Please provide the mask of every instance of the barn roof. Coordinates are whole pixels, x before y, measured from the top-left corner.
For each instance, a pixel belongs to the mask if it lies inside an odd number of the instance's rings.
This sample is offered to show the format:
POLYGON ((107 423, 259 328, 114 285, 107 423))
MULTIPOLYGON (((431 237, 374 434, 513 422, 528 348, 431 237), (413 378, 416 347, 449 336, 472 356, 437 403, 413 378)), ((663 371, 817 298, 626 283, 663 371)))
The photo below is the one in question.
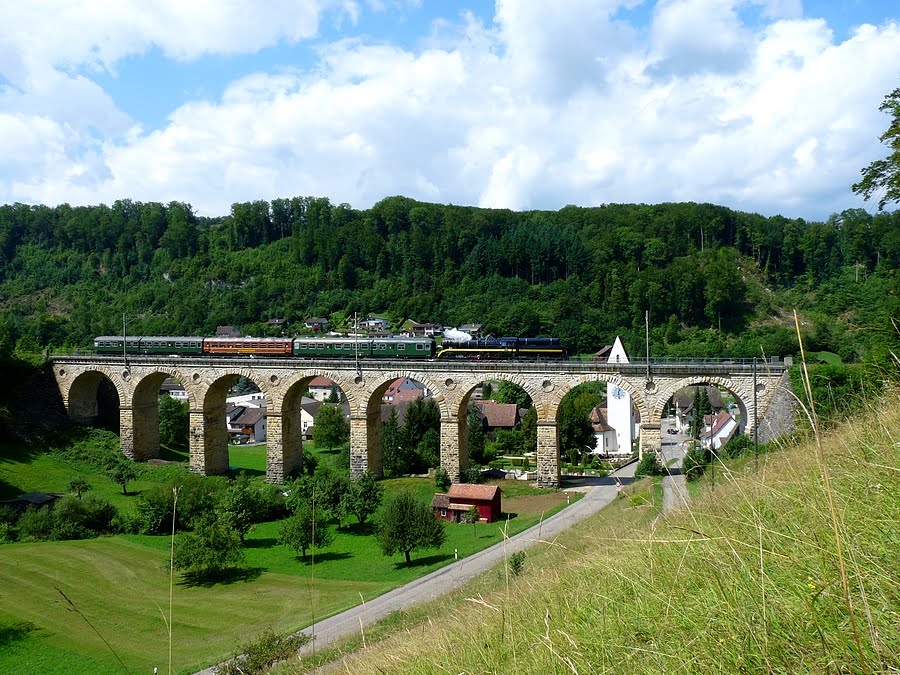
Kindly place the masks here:
POLYGON ((462 499, 493 500, 500 490, 499 486, 493 485, 483 485, 459 483, 451 485, 448 495, 450 500, 457 499, 462 499))

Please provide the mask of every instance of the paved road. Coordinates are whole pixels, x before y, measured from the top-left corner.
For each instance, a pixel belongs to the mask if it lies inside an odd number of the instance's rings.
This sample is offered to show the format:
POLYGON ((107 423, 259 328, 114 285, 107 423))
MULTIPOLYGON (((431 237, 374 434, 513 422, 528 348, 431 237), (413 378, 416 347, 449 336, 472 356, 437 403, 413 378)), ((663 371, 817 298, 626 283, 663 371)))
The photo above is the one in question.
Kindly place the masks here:
MULTIPOLYGON (((588 488, 583 498, 537 525, 512 537, 508 540, 453 563, 370 601, 317 623, 315 627, 315 648, 320 648, 330 642, 359 632, 360 627, 375 622, 395 611, 428 601, 455 589, 504 560, 510 554, 529 547, 539 541, 550 540, 575 523, 598 511, 613 501, 617 495, 616 476, 624 485, 632 481, 636 464, 632 463, 606 478, 567 479, 565 487, 588 488)), ((312 636, 313 626, 301 631, 312 636)), ((312 651, 313 646, 311 642, 301 653, 312 651)))
MULTIPOLYGON (((431 600, 454 590, 502 561, 514 552, 528 548, 537 542, 550 540, 572 525, 602 509, 614 500, 618 492, 617 481, 624 485, 632 482, 636 463, 631 463, 605 478, 566 478, 563 489, 584 491, 585 497, 533 527, 518 534, 503 542, 460 560, 386 593, 368 602, 323 620, 300 632, 313 636, 315 640, 300 650, 301 655, 321 648, 333 641, 358 633, 362 627, 375 622, 394 612, 431 600)), ((195 675, 214 675, 213 666, 195 675)))
POLYGON ((663 420, 662 446, 663 464, 672 472, 662 479, 663 495, 663 512, 668 513, 677 509, 684 508, 688 502, 688 496, 685 479, 681 472, 685 451, 684 436, 680 433, 671 434, 666 430, 673 427, 670 420, 663 420))

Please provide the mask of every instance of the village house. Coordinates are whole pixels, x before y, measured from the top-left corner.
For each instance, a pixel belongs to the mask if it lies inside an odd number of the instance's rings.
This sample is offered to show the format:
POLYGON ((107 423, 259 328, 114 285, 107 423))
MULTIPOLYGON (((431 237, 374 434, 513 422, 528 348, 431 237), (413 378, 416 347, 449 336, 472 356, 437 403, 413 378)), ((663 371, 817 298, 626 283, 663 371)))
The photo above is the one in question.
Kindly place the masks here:
POLYGON ((436 493, 433 499, 432 508, 436 518, 450 522, 464 522, 466 513, 470 511, 473 506, 477 508, 479 516, 479 522, 491 523, 501 518, 501 489, 497 486, 459 483, 451 485, 449 493, 436 493))
POLYGON ((399 378, 391 383, 385 391, 382 397, 382 402, 398 404, 411 402, 420 398, 427 398, 431 396, 430 390, 420 383, 409 378, 399 378))
POLYGON ((31 508, 51 507, 63 495, 58 493, 30 492, 21 495, 13 499, 0 500, 0 507, 7 507, 18 513, 22 513, 31 508))
POLYGON ((474 402, 475 409, 478 416, 484 420, 485 430, 490 434, 498 429, 511 430, 517 429, 521 421, 520 410, 516 404, 508 404, 498 403, 491 400, 474 402))
POLYGON ((314 421, 318 411, 323 405, 321 401, 303 396, 301 399, 301 433, 304 440, 311 440, 313 436, 314 421))
POLYGON ((467 323, 459 326, 457 330, 461 331, 468 334, 473 338, 481 336, 483 324, 477 324, 467 323))
POLYGON ((228 431, 231 438, 238 443, 266 443, 266 409, 262 407, 251 407, 243 405, 234 405, 226 408, 226 416, 228 431))
POLYGON ((388 330, 389 326, 389 322, 385 318, 374 316, 359 322, 359 328, 369 331, 376 330, 388 330))
POLYGON ((228 325, 217 326, 215 337, 224 338, 237 338, 242 336, 241 331, 237 327, 228 325))
POLYGON ((327 331, 329 324, 329 320, 324 318, 316 317, 308 318, 304 323, 304 328, 313 332, 323 332, 327 331))
POLYGON ((418 323, 410 320, 409 325, 399 334, 405 337, 429 337, 441 334, 443 331, 442 325, 431 323, 418 323))
POLYGON ((176 400, 181 401, 188 401, 188 395, 182 384, 173 378, 168 378, 160 385, 159 396, 167 395, 176 400))
MULTIPOLYGON (((590 453, 603 457, 608 457, 619 453, 616 430, 608 423, 606 416, 606 409, 599 405, 592 409, 589 417, 595 437, 595 446, 590 453)), ((626 453, 630 452, 630 448, 626 453)))
MULTIPOLYGON (((684 433, 689 432, 693 418, 693 404, 694 398, 700 387, 698 386, 690 386, 679 390, 673 397, 673 401, 675 408, 675 426, 680 432, 684 433)), ((716 413, 725 408, 721 393, 717 387, 711 385, 707 385, 702 387, 706 392, 711 407, 714 413, 716 413)))
POLYGON ((716 450, 720 448, 732 438, 736 431, 738 426, 736 420, 727 412, 723 410, 713 415, 708 415, 704 416, 704 430, 700 436, 701 443, 704 447, 716 450))
POLYGON ((343 395, 339 386, 329 379, 321 376, 317 376, 308 384, 308 391, 311 398, 323 402, 328 400, 333 395, 337 397, 338 401, 343 400, 343 395))

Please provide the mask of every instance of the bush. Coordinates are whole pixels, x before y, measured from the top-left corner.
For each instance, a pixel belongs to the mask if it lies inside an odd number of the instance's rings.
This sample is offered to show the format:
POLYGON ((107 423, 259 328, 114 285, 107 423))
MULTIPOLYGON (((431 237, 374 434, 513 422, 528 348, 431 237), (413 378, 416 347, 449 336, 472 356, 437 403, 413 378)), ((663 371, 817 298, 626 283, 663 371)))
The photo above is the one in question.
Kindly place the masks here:
POLYGON ((512 576, 519 576, 523 570, 526 555, 524 551, 518 551, 510 556, 508 560, 508 567, 512 576))
POLYGON ((269 629, 254 640, 243 646, 240 653, 231 660, 216 669, 216 675, 254 675, 268 672, 271 666, 294 657, 299 649, 310 641, 310 636, 300 633, 284 637, 279 637, 269 629))
POLYGON ((243 555, 238 534, 223 522, 207 518, 197 522, 195 531, 185 533, 176 540, 173 568, 185 571, 188 576, 204 580, 213 579, 221 575, 224 570, 243 561, 243 555))
POLYGON ((194 529, 195 524, 217 510, 221 495, 228 486, 228 480, 220 477, 206 477, 195 474, 184 474, 146 491, 140 496, 136 509, 140 524, 140 531, 144 534, 164 534, 171 531, 174 488, 178 490, 176 521, 176 530, 194 529))
POLYGON ((445 491, 450 488, 451 483, 450 476, 444 468, 440 467, 435 471, 434 476, 435 486, 440 489, 445 491))
POLYGON ((87 538, 109 533, 113 531, 112 523, 116 513, 115 507, 105 500, 95 495, 89 494, 81 499, 68 495, 58 500, 51 511, 54 519, 52 538, 58 540, 87 538))
POLYGON ((472 484, 477 484, 482 482, 482 474, 481 476, 482 467, 476 464, 469 466, 465 472, 464 476, 465 482, 472 484))
POLYGON ((128 534, 137 534, 141 533, 141 520, 137 513, 133 513, 129 511, 117 511, 110 524, 111 531, 115 533, 128 534))
POLYGON ((709 452, 704 448, 695 444, 684 457, 682 473, 688 481, 692 481, 698 479, 705 472, 710 460, 709 452))
POLYGON ((723 445, 719 451, 720 456, 730 458, 736 458, 741 456, 751 450, 753 444, 750 437, 745 434, 738 434, 730 439, 723 445))
POLYGON ((659 460, 657 453, 651 451, 644 453, 635 470, 635 479, 647 476, 654 476, 663 475, 665 471, 659 460))
POLYGON ((29 507, 22 515, 18 522, 18 530, 22 539, 37 541, 46 541, 51 539, 55 521, 51 508, 42 507, 44 508, 29 507))

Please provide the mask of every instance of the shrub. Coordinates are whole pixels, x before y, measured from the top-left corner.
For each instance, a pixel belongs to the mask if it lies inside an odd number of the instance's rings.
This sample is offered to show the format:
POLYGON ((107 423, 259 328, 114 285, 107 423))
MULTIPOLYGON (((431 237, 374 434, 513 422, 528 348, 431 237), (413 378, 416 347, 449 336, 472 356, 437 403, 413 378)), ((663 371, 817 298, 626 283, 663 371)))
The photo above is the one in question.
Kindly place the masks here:
POLYGON ((695 444, 687 453, 683 461, 683 467, 682 471, 687 480, 692 481, 698 479, 705 471, 710 461, 709 452, 704 448, 695 444))
POLYGON ((719 452, 720 456, 730 458, 736 458, 741 456, 747 452, 752 448, 752 442, 750 437, 745 434, 738 434, 727 441, 721 448, 719 452))
POLYGON ((269 629, 241 648, 241 653, 216 669, 217 675, 252 675, 261 674, 269 671, 270 667, 279 662, 292 658, 300 648, 310 641, 310 636, 300 633, 284 637, 279 637, 269 629))
POLYGON ((116 508, 102 498, 92 494, 88 494, 82 499, 70 496, 66 496, 57 501, 52 510, 54 520, 53 539, 76 539, 92 537, 112 532, 112 522, 116 514, 116 508))
POLYGON ((482 467, 476 464, 468 467, 465 473, 464 478, 466 482, 472 484, 476 484, 481 483, 482 479, 481 470, 482 472, 482 467))
POLYGON ((450 476, 444 468, 440 467, 435 471, 434 476, 435 486, 440 489, 445 491, 450 488, 451 483, 450 476))
POLYGON ((664 474, 664 469, 661 464, 657 453, 650 451, 644 453, 635 470, 635 479, 646 476, 656 476, 664 474))
POLYGON ((508 563, 509 572, 514 576, 519 576, 523 570, 526 555, 524 551, 518 551, 509 556, 508 563))
POLYGON ((18 529, 22 539, 38 541, 45 541, 52 539, 53 528, 55 520, 51 509, 46 507, 42 508, 29 507, 22 515, 18 522, 18 529))
POLYGON ((0 523, 10 525, 14 525, 18 519, 18 514, 13 508, 6 506, 0 506, 0 523))
POLYGON ((111 531, 115 533, 128 534, 138 534, 142 532, 141 524, 141 520, 138 514, 128 511, 117 511, 110 524, 111 531))
POLYGON ((144 492, 140 497, 136 509, 140 523, 140 532, 146 534, 165 534, 171 530, 174 489, 178 490, 176 525, 177 530, 193 529, 196 523, 217 511, 221 495, 228 486, 228 480, 220 477, 206 477, 194 474, 184 474, 144 492))
POLYGON ((195 531, 182 534, 176 542, 173 568, 185 571, 186 575, 201 579, 214 579, 225 570, 243 560, 238 534, 223 522, 207 518, 197 522, 195 531))

